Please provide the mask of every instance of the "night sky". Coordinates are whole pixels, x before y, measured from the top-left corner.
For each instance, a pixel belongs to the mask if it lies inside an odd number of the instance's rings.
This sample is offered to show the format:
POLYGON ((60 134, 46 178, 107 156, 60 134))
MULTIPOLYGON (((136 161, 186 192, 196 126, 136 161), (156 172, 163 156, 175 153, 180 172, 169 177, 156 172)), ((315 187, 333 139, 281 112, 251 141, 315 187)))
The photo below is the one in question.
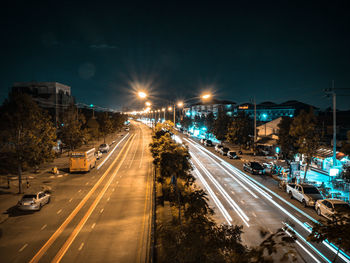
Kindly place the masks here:
MULTIPOLYGON (((328 88, 334 78, 336 88, 350 88, 350 5, 348 0, 340 1, 214 1, 210 2, 200 1, 187 2, 171 1, 154 2, 114 1, 53 1, 49 0, 21 1, 14 0, 2 5, 0 18, 2 36, 0 44, 1 56, 0 100, 5 98, 14 81, 56 81, 71 86, 73 94, 79 102, 117 108, 134 104, 131 83, 140 82, 151 86, 153 95, 170 99, 195 97, 204 90, 212 90, 218 99, 228 99, 238 103, 248 102, 255 95, 257 102, 269 101, 278 102, 295 99, 323 108, 331 106, 331 99, 324 97, 323 89, 328 88)), ((339 109, 350 109, 350 96, 338 96, 339 109)), ((338 94, 350 94, 350 90, 339 90, 338 94)))

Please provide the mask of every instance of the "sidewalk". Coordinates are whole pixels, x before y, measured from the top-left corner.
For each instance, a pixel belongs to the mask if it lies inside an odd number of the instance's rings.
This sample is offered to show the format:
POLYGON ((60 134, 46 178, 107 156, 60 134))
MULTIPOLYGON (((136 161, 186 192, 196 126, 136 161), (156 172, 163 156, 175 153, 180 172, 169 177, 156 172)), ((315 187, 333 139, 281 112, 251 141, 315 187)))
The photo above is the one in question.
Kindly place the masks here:
MULTIPOLYGON (((7 176, 0 175, 0 224, 5 221, 8 217, 7 211, 17 204, 23 194, 45 190, 50 191, 54 191, 55 184, 59 183, 58 181, 54 181, 54 179, 63 177, 69 175, 69 153, 65 152, 60 156, 54 159, 53 162, 43 164, 35 174, 32 168, 22 173, 22 185, 23 193, 18 195, 18 176, 14 174, 8 176, 11 176, 10 187, 8 190, 8 185, 7 176), (58 167, 58 174, 55 175, 51 172, 53 167, 58 167)), ((110 144, 114 140, 121 137, 120 136, 124 132, 116 132, 106 138, 106 143, 110 144)), ((98 141, 94 141, 82 147, 83 149, 87 146, 95 147, 97 151, 98 146, 104 142, 103 137, 98 141)))

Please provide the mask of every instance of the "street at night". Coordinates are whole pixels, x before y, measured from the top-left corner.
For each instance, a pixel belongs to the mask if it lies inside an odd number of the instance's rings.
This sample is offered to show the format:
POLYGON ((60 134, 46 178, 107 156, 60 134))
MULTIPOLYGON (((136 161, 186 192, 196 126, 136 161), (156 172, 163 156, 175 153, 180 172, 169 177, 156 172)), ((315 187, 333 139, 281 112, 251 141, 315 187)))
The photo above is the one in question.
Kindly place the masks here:
POLYGON ((56 263, 63 262, 100 263, 271 263, 275 262, 326 263, 350 263, 350 2, 346 0, 322 1, 174 1, 31 1, 16 0, 3 3, 1 20, 0 137, 0 263, 56 263))

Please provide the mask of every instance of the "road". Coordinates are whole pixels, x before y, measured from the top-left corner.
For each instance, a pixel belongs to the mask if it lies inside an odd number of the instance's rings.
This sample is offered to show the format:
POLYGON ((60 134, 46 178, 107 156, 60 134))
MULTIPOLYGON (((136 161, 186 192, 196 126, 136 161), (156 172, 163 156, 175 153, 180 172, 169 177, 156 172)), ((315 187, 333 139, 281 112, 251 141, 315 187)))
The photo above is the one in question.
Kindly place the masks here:
MULTIPOLYGON (((297 242, 294 246, 297 252, 297 262, 332 262, 335 256, 336 249, 326 242, 319 244, 309 243, 306 239, 311 231, 310 226, 312 221, 316 222, 316 219, 306 213, 296 205, 277 194, 249 175, 242 171, 238 165, 233 165, 234 161, 229 161, 228 158, 220 156, 213 152, 212 148, 208 148, 201 145, 196 141, 185 136, 179 136, 180 140, 188 145, 194 167, 194 174, 197 178, 197 184, 206 190, 212 206, 216 212, 215 220, 219 223, 234 225, 244 225, 242 239, 245 244, 253 246, 258 245, 262 240, 259 233, 261 229, 266 231, 272 233, 286 224, 297 233, 298 238, 297 242)), ((339 259, 335 262, 350 262, 350 258, 345 254, 340 254, 339 259)))
POLYGON ((151 137, 151 132, 149 128, 132 121, 130 132, 126 135, 120 138, 112 149, 100 163, 97 168, 86 174, 72 174, 62 178, 53 191, 51 203, 42 208, 39 212, 15 215, 11 217, 1 225, 0 246, 1 262, 148 262, 150 241, 152 170, 152 158, 148 149, 151 137))

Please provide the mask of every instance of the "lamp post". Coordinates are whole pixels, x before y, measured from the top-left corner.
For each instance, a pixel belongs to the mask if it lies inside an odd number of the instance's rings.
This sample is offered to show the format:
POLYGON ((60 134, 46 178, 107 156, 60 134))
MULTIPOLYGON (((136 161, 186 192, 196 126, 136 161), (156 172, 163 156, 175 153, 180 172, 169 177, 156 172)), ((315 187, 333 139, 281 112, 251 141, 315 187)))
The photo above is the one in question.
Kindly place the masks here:
POLYGON ((164 122, 165 120, 165 108, 162 108, 162 109, 164 116, 164 122))

